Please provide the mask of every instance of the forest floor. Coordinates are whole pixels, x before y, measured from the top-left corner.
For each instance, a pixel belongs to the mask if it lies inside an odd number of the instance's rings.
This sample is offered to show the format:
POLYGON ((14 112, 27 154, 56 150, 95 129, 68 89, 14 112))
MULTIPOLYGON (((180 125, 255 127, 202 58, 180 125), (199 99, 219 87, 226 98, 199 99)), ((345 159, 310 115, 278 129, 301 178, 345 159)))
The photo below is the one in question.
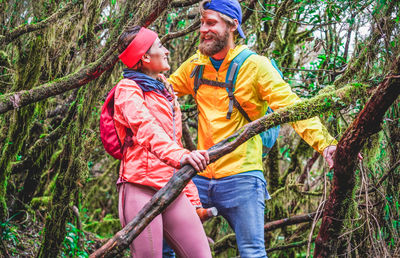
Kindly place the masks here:
MULTIPOLYGON (((4 228, 3 236, 1 239, 6 251, 7 249, 8 254, 0 254, 0 257, 35 257, 39 250, 41 244, 44 225, 44 218, 38 219, 30 214, 26 213, 26 216, 19 221, 14 219, 11 220, 3 224, 4 228)), ((84 232, 78 229, 73 224, 67 224, 67 233, 62 245, 62 252, 57 255, 57 257, 87 257, 94 251, 103 245, 108 239, 100 237, 90 232, 84 232)), ((124 257, 130 257, 128 249, 124 254, 124 257)))

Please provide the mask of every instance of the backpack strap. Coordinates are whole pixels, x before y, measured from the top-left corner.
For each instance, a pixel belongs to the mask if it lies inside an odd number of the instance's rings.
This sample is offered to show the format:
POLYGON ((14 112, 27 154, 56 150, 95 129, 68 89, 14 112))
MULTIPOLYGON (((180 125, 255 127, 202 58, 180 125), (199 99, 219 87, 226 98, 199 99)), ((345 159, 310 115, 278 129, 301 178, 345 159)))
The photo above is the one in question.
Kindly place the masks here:
MULTIPOLYGON (((226 88, 228 94, 229 100, 229 105, 227 114, 226 118, 230 120, 234 105, 249 123, 252 121, 246 112, 241 106, 237 100, 234 95, 235 87, 236 82, 238 73, 242 65, 251 55, 255 54, 254 52, 246 48, 239 53, 231 62, 227 72, 225 82, 214 81, 202 78, 204 70, 204 65, 196 65, 191 74, 190 73, 190 78, 194 78, 194 92, 196 97, 200 85, 204 84, 217 87, 226 88)), ((273 59, 272 65, 279 71, 282 77, 282 75, 273 59)))
POLYGON ((201 85, 200 80, 202 77, 202 76, 204 69, 204 65, 196 65, 192 72, 190 76, 190 78, 193 78, 194 76, 194 91, 196 97, 197 93, 197 92, 200 86, 201 85))
POLYGON ((228 69, 226 77, 226 85, 227 85, 226 89, 228 93, 229 101, 229 106, 227 116, 226 118, 229 119, 231 118, 231 114, 233 110, 233 106, 235 106, 248 122, 252 122, 248 115, 234 96, 235 86, 238 73, 242 65, 248 57, 254 54, 256 54, 255 53, 248 49, 244 49, 232 60, 228 69))

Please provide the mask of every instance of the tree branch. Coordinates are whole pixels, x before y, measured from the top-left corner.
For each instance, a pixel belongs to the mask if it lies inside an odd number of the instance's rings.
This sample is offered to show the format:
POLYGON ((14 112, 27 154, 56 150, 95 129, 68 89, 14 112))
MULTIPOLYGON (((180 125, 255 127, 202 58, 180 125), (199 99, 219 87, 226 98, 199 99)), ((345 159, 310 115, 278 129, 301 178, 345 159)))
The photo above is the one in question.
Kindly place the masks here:
POLYGON ((278 31, 281 28, 279 28, 281 21, 281 17, 285 15, 287 13, 289 6, 295 1, 291 0, 285 0, 280 6, 277 11, 275 15, 271 30, 270 31, 266 40, 265 48, 269 48, 271 43, 276 39, 276 35, 278 31))
POLYGON ((57 21, 62 17, 76 5, 80 3, 80 1, 72 1, 68 3, 62 8, 47 18, 37 23, 31 24, 25 24, 18 27, 8 32, 4 35, 0 35, 0 45, 6 45, 10 43, 17 38, 23 34, 39 30, 47 27, 53 24, 57 21))
MULTIPOLYGON (((266 223, 264 226, 264 232, 272 231, 276 229, 285 227, 290 225, 301 224, 299 223, 309 222, 313 220, 317 212, 313 212, 313 213, 298 215, 292 217, 274 221, 266 223)), ((225 251, 227 246, 231 246, 231 243, 235 243, 236 239, 236 237, 234 233, 227 235, 223 238, 215 243, 213 247, 213 252, 214 250, 215 255, 217 255, 224 251, 225 251)))
POLYGON ((246 9, 245 13, 243 14, 242 23, 243 24, 249 19, 251 15, 254 11, 255 5, 257 1, 258 0, 251 0, 248 7, 246 9))
POLYGON ((200 2, 200 0, 186 0, 181 1, 175 1, 171 3, 171 6, 176 8, 177 7, 184 7, 193 5, 200 2))
POLYGON ((161 41, 163 44, 168 41, 185 35, 196 30, 200 27, 200 21, 198 18, 197 20, 185 29, 180 31, 166 34, 164 37, 162 37, 161 41))
POLYGON ((197 149, 196 145, 193 141, 193 140, 190 135, 189 127, 188 127, 187 123, 183 122, 182 125, 182 137, 184 140, 186 150, 187 149, 192 151, 197 149))
MULTIPOLYGON (((285 250, 291 248, 300 247, 304 245, 308 244, 308 240, 304 240, 304 241, 292 243, 291 244, 278 246, 267 249, 266 250, 267 254, 268 253, 279 250, 285 250)), ((315 241, 315 237, 313 237, 311 242, 313 242, 315 241)))
POLYGON ((297 182, 301 184, 304 184, 305 181, 308 176, 309 172, 310 172, 311 168, 315 162, 318 158, 319 157, 319 153, 315 151, 312 157, 307 161, 306 165, 303 170, 303 172, 299 177, 297 182))

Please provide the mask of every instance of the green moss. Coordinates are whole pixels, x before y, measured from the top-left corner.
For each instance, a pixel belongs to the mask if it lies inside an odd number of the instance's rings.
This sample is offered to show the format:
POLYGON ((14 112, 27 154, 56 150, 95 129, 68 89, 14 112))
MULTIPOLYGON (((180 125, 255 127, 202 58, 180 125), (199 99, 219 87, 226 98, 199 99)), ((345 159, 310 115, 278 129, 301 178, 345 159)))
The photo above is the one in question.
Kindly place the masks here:
POLYGON ((53 178, 50 183, 46 189, 44 193, 45 196, 51 195, 51 194, 55 188, 56 182, 59 174, 56 174, 53 178))
POLYGON ((40 206, 45 207, 47 208, 49 204, 50 200, 50 197, 48 196, 41 196, 43 197, 38 197, 32 198, 31 203, 32 208, 35 209, 39 208, 40 206))

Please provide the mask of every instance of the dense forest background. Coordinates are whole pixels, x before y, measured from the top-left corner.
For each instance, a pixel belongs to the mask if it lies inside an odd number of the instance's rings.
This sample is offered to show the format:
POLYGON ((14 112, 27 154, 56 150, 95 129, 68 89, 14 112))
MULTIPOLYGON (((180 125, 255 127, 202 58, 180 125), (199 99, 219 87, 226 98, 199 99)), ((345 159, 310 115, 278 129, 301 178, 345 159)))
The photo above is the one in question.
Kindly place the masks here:
MULTIPOLYGON (((34 1, 0 0, 0 240, 0 257, 87 257, 121 229, 118 217, 116 182, 120 163, 105 153, 99 137, 99 111, 109 90, 121 79, 122 65, 117 58, 116 41, 126 25, 136 24, 147 26, 156 31, 170 52, 170 63, 173 71, 197 50, 199 21, 198 0, 150 1, 98 0, 40 0, 34 1)), ((260 54, 275 59, 294 91, 306 101, 327 94, 318 101, 326 106, 319 116, 342 148, 334 170, 329 170, 322 158, 298 136, 288 124, 283 125, 277 142, 265 160, 265 174, 272 199, 266 202, 265 219, 266 248, 270 257, 295 257, 318 256, 317 248, 330 249, 329 255, 344 257, 400 257, 399 161, 400 135, 400 103, 398 97, 400 85, 400 2, 393 0, 324 0, 242 0, 241 2, 247 39, 238 41, 260 54), (339 98, 328 93, 347 88, 357 89, 346 102, 335 105, 339 98), (390 96, 391 100, 371 101, 371 96, 390 96), (392 92, 381 93, 378 89, 386 87, 392 92), (364 159, 358 161, 356 154, 360 151, 364 159), (339 161, 343 157, 349 158, 350 162, 339 161), (339 213, 336 217, 330 215, 332 211, 339 213)), ((204 224, 215 257, 238 257, 234 235, 224 219, 216 217, 204 224)), ((187 148, 195 148, 197 127, 196 104, 190 96, 180 99, 184 120, 184 143, 187 148)))

